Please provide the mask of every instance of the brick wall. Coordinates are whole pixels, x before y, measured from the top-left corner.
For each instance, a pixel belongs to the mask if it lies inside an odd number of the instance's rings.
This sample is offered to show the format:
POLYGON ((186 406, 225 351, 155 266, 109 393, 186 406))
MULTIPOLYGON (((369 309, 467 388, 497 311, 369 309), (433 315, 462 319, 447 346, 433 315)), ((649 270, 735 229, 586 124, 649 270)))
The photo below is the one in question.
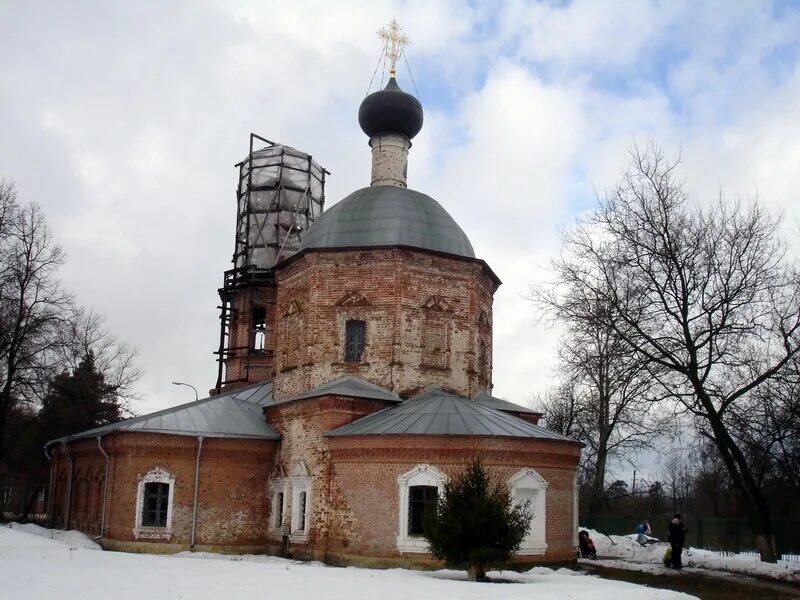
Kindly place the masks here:
POLYGON ((338 507, 331 516, 331 537, 327 550, 327 559, 333 562, 424 565, 430 562, 425 555, 415 554, 400 555, 396 548, 396 539, 399 529, 399 498, 397 478, 420 464, 428 464, 450 476, 460 471, 474 458, 479 458, 499 480, 506 481, 521 469, 532 468, 548 482, 546 494, 546 540, 548 547, 545 556, 518 556, 518 562, 560 562, 574 560, 573 537, 573 480, 580 451, 577 444, 506 438, 443 436, 361 436, 363 437, 329 438, 330 458, 333 463, 331 488, 338 507))
MULTIPOLYGON (((104 544, 115 549, 159 551, 175 551, 189 546, 191 537, 195 464, 198 440, 193 437, 159 434, 115 433, 103 437, 102 444, 110 458, 104 544), (136 538, 134 532, 138 481, 143 475, 157 467, 175 477, 171 536, 167 539, 136 538)), ((239 548, 263 549, 266 538, 267 506, 266 499, 267 480, 277 445, 275 441, 204 438, 200 462, 196 548, 224 550, 239 548)), ((55 485, 52 517, 54 526, 78 529, 92 535, 99 534, 102 505, 102 478, 106 464, 94 438, 55 447, 52 466, 55 485)))
POLYGON ((275 398, 286 398, 346 374, 358 375, 406 397, 431 386, 438 386, 472 398, 481 388, 491 388, 492 298, 496 286, 481 262, 404 249, 372 249, 309 252, 279 269, 277 276, 275 375, 275 398), (366 320, 366 348, 362 361, 356 364, 344 362, 344 332, 347 319, 366 320), (425 358, 425 323, 445 322, 447 346, 443 364, 425 358), (479 340, 483 344, 485 358, 482 363, 478 359, 479 340))
POLYGON ((252 287, 236 292, 231 303, 231 319, 229 329, 228 346, 230 351, 225 360, 224 387, 229 390, 255 383, 272 380, 273 376, 275 341, 275 296, 275 287, 252 287), (265 348, 257 351, 253 349, 253 309, 255 305, 264 308, 266 312, 265 348))
MULTIPOLYGON (((327 395, 316 398, 275 405, 265 409, 265 416, 269 424, 281 434, 282 438, 275 465, 271 472, 273 479, 291 476, 299 463, 305 464, 312 478, 309 538, 307 543, 293 545, 292 551, 296 556, 324 560, 331 526, 330 513, 339 508, 340 499, 330 495, 331 464, 330 454, 324 433, 386 407, 386 402, 327 395)), ((271 537, 271 550, 277 553, 281 536, 280 531, 273 531, 271 537)), ((288 525, 292 508, 291 500, 287 497, 287 507, 284 513, 284 525, 288 525)))

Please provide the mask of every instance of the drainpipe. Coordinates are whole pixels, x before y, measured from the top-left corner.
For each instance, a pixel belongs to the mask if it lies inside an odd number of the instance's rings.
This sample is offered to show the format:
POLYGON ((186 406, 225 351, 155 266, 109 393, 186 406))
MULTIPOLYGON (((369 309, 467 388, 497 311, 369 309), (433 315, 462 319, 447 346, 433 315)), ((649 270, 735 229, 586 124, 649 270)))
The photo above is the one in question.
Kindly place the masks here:
POLYGON ((46 525, 48 528, 52 528, 52 494, 54 482, 54 472, 55 465, 52 460, 52 456, 48 451, 48 446, 44 445, 44 452, 50 465, 49 471, 50 471, 48 487, 47 508, 47 512, 46 525))
POLYGON ((196 459, 193 510, 191 537, 190 549, 194 549, 195 544, 196 532, 199 485, 199 477, 200 459, 203 441, 204 437, 198 436, 198 442, 196 459))
POLYGON ((104 533, 105 515, 107 500, 107 493, 109 469, 110 460, 108 455, 102 446, 101 440, 103 436, 97 436, 98 447, 104 458, 105 462, 104 482, 103 489, 103 503, 101 511, 101 517, 100 532, 98 536, 94 537, 94 540, 98 540, 102 538, 104 533))

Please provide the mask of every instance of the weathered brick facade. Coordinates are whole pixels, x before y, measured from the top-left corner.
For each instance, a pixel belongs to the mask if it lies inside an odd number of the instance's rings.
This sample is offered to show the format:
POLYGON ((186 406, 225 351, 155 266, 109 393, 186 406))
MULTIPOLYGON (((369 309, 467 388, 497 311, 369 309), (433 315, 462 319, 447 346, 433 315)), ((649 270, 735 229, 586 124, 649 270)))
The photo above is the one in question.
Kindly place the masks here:
POLYGON ((290 261, 277 272, 275 359, 275 398, 287 398, 346 374, 357 375, 406 397, 433 385, 468 397, 491 387, 492 323, 492 297, 497 287, 497 281, 483 262, 400 248, 308 252, 290 261), (362 362, 349 363, 344 360, 345 323, 351 319, 366 321, 366 349, 362 362), (429 334, 434 328, 441 332, 440 340, 433 340, 429 334))
MULTIPOLYGON (((194 501, 195 473, 198 439, 186 436, 133 433, 113 433, 102 437, 102 447, 109 456, 108 487, 101 543, 107 548, 133 551, 176 551, 190 547, 194 501), (155 539, 135 534, 138 480, 154 469, 160 469, 175 477, 171 532, 168 536, 155 539)), ((195 549, 213 549, 217 551, 262 552, 266 541, 267 506, 265 499, 268 478, 278 443, 271 441, 204 438, 200 460, 195 549)), ((92 535, 101 535, 100 524, 103 517, 103 484, 105 476, 105 461, 95 437, 53 447, 51 475, 54 483, 50 514, 53 526, 80 530, 92 535)))

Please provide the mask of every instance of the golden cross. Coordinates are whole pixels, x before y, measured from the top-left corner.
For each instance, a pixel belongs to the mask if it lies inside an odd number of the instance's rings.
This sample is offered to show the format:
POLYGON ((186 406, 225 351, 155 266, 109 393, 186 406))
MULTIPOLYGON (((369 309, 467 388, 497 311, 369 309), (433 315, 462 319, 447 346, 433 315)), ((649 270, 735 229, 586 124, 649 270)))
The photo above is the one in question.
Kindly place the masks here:
POLYGON ((381 39, 385 41, 385 50, 386 56, 390 61, 390 77, 395 77, 396 71, 396 62, 402 55, 404 46, 408 45, 411 43, 407 36, 401 33, 402 31, 395 19, 386 27, 379 30, 378 34, 381 39))

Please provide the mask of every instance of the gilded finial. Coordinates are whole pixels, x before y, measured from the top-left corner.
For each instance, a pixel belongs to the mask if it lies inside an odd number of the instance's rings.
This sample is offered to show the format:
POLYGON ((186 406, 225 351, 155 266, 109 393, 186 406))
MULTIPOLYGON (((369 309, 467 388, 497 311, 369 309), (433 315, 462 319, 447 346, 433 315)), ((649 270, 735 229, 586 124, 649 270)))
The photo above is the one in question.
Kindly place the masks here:
POLYGON ((378 35, 385 43, 385 53, 390 62, 390 77, 395 77, 396 71, 396 63, 403 53, 403 48, 411 43, 407 36, 401 33, 402 30, 394 18, 389 25, 379 30, 378 35))

